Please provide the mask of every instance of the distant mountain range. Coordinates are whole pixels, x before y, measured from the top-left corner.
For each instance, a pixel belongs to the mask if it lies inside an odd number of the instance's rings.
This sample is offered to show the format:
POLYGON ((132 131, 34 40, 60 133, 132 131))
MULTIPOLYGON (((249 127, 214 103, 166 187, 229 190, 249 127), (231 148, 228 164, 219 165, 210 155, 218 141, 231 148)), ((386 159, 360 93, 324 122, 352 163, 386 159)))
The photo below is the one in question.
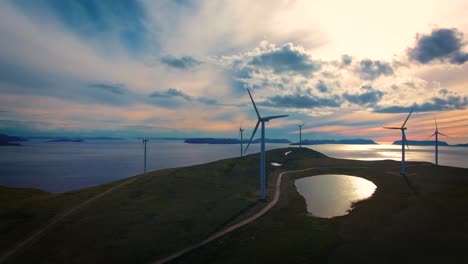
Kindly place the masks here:
MULTIPOLYGON (((435 142, 434 140, 426 140, 422 141, 412 140, 408 140, 408 145, 413 146, 434 146, 435 142)), ((441 146, 461 147, 468 147, 468 143, 462 144, 450 145, 446 142, 442 141, 438 141, 438 145, 441 146)), ((392 145, 401 145, 401 140, 399 140, 394 142, 393 141, 392 145)))
POLYGON ((0 146, 21 146, 21 144, 14 142, 18 142, 27 141, 27 139, 19 137, 13 136, 9 136, 4 134, 0 134, 0 146))
POLYGON ((93 140, 123 140, 123 138, 109 137, 72 137, 74 138, 69 137, 55 136, 28 136, 27 139, 34 139, 53 140, 70 139, 74 139, 93 140))
MULTIPOLYGON (((183 142, 191 144, 240 144, 240 140, 239 139, 227 138, 188 138, 183 142)), ((272 139, 266 138, 265 141, 267 143, 291 143, 289 140, 285 139, 272 139)), ((260 143, 261 138, 259 138, 252 141, 252 144, 255 144, 260 143)), ((247 144, 249 140, 243 140, 243 143, 247 144)))
POLYGON ((68 142, 81 143, 85 141, 82 139, 78 139, 62 138, 58 138, 60 139, 55 139, 47 141, 48 142, 68 142))
POLYGON ((364 145, 369 144, 377 144, 377 143, 371 140, 365 139, 346 139, 342 140, 303 140, 300 144, 299 142, 290 144, 293 145, 312 145, 331 144, 360 144, 364 145))

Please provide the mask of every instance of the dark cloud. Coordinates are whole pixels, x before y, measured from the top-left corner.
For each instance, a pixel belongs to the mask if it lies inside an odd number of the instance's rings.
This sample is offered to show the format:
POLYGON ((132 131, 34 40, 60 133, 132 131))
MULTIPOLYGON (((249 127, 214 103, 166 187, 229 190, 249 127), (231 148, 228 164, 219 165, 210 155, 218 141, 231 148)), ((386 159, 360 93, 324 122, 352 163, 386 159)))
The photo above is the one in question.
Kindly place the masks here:
POLYGON ((97 103, 109 105, 127 105, 135 103, 142 98, 139 94, 132 93, 122 85, 102 83, 93 83, 93 81, 86 81, 71 77, 52 73, 42 69, 32 69, 28 67, 9 63, 0 62, 0 93, 5 94, 32 95, 46 96, 83 103, 97 103))
POLYGON ((424 64, 428 63, 435 60, 444 61, 448 61, 454 64, 464 64, 468 59, 468 54, 462 50, 466 44, 463 40, 463 33, 455 29, 433 29, 430 35, 424 35, 417 37, 416 46, 413 48, 408 49, 407 53, 410 59, 417 61, 424 64))
MULTIPOLYGON (((16 6, 28 16, 40 22, 51 17, 59 21, 62 25, 78 35, 85 38, 100 41, 108 41, 104 39, 111 35, 131 51, 138 53, 145 51, 149 42, 150 34, 146 27, 147 14, 143 5, 138 1, 66 1, 43 0, 39 1, 12 1, 16 6)), ((154 45, 154 39, 151 44, 154 45)))
POLYGON ((342 67, 350 65, 352 62, 352 57, 348 55, 344 54, 343 56, 342 54, 341 61, 341 66, 344 66, 342 67))
POLYGON ((377 78, 382 75, 386 76, 393 75, 394 72, 390 64, 385 62, 381 62, 380 60, 375 60, 375 61, 367 59, 363 59, 360 63, 356 70, 356 71, 360 76, 361 79, 366 80, 373 80, 377 78))
POLYGON ((158 101, 152 102, 159 105, 171 108, 179 106, 180 104, 174 101, 167 100, 163 101, 160 99, 175 99, 180 98, 188 102, 197 102, 208 105, 217 105, 218 101, 214 99, 206 97, 195 97, 185 93, 182 91, 174 88, 170 88, 162 91, 156 91, 148 95, 158 101))
POLYGON ((89 87, 101 89, 115 94, 122 94, 124 93, 124 89, 121 85, 109 84, 99 83, 95 83, 97 84, 90 84, 89 87))
POLYGON ((444 96, 448 94, 449 92, 447 89, 443 88, 438 91, 439 93, 440 94, 444 96))
POLYGON ((311 96, 297 95, 286 95, 284 96, 278 96, 268 97, 266 101, 260 103, 261 105, 273 107, 298 108, 308 108, 329 107, 339 107, 341 104, 341 100, 339 96, 335 96, 331 98, 319 98, 311 96))
MULTIPOLYGON (((464 97, 456 95, 452 95, 445 98, 441 98, 435 97, 430 99, 429 101, 422 104, 415 104, 414 106, 414 111, 419 112, 443 111, 452 110, 466 109, 468 102, 468 97, 464 97)), ((375 109, 374 112, 381 113, 408 113, 413 107, 413 106, 401 107, 403 106, 392 106, 388 107, 375 109)))
POLYGON ((323 93, 328 91, 329 88, 328 87, 324 82, 325 81, 319 80, 317 84, 316 83, 316 88, 321 92, 323 93))
POLYGON ((379 102, 382 97, 385 94, 369 85, 365 85, 361 87, 362 93, 356 94, 345 93, 343 94, 343 98, 347 100, 348 102, 353 103, 359 105, 367 106, 374 105, 379 102))
POLYGON ((196 99, 198 100, 196 101, 200 101, 198 102, 208 105, 214 105, 218 104, 218 101, 214 99, 205 97, 200 97, 196 99))
POLYGON ((249 63, 251 65, 272 69, 276 73, 295 73, 300 74, 304 76, 309 76, 313 73, 321 69, 321 62, 313 61, 307 53, 300 47, 294 47, 292 43, 288 43, 279 48, 274 48, 270 50, 265 51, 259 55, 253 57, 249 63))
POLYGON ((149 96, 153 98, 176 98, 178 97, 183 99, 187 101, 191 101, 192 99, 192 97, 184 92, 174 88, 169 88, 169 89, 162 91, 156 91, 150 94, 149 96))
POLYGON ((169 66, 174 68, 186 70, 187 69, 192 68, 202 63, 190 56, 183 56, 179 58, 177 58, 170 56, 166 56, 161 59, 161 62, 169 66))

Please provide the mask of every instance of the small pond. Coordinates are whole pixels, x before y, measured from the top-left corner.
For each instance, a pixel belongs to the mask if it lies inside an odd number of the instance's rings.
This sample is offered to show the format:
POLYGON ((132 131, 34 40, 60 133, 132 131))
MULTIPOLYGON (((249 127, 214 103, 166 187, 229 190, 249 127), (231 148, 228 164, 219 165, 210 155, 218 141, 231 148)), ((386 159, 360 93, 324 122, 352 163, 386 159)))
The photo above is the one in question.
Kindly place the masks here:
POLYGON ((314 216, 319 217, 328 218, 345 215, 352 209, 351 206, 355 202, 369 198, 375 191, 377 187, 374 183, 363 178, 353 176, 345 175, 327 174, 329 175, 319 175, 302 178, 295 181, 296 190, 305 198, 308 213, 314 216))

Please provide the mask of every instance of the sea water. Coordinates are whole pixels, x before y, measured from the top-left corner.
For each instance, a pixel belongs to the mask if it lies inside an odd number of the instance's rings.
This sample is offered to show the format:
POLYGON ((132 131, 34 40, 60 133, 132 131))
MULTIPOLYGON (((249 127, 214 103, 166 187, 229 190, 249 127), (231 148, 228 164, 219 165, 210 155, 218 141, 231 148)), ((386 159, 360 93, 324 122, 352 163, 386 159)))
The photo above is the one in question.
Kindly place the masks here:
MULTIPOLYGON (((0 185, 14 187, 26 187, 37 188, 52 192, 63 192, 101 184, 125 178, 143 173, 143 145, 141 140, 86 140, 82 143, 62 142, 46 142, 46 140, 32 140, 21 142, 22 146, 0 146, 0 185)), ((240 156, 240 145, 187 144, 182 141, 172 140, 150 140, 147 145, 147 171, 205 163, 222 159, 240 156)), ((401 147, 389 145, 314 145, 309 147, 331 157, 367 160, 390 159, 399 160, 401 156, 401 147)), ((439 160, 442 165, 462 167, 467 167, 468 148, 450 147, 440 147, 439 160)), ((412 147, 407 153, 407 161, 424 161, 433 162, 433 147, 412 147)), ((260 144, 254 144, 249 147, 247 154, 260 152, 260 144)), ((266 144, 266 150, 290 146, 287 144, 266 144)))

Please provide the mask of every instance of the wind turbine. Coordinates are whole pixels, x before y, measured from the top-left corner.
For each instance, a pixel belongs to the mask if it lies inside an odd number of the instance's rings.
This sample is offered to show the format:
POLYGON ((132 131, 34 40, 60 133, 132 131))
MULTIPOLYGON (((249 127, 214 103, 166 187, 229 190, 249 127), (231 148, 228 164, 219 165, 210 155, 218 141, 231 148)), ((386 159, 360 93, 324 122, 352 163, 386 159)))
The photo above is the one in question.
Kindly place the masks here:
POLYGON ((146 138, 143 138, 142 144, 143 142, 144 146, 144 174, 146 174, 146 155, 147 157, 146 153, 147 155, 146 147, 148 141, 150 141, 146 138))
POLYGON ((242 122, 241 125, 239 129, 240 139, 240 156, 243 157, 243 133, 244 129, 242 127, 242 122))
POLYGON ((431 137, 435 135, 435 164, 438 165, 438 136, 439 134, 444 136, 448 137, 448 136, 438 131, 438 128, 436 118, 434 118, 436 127, 436 129, 433 135, 431 135, 431 137))
POLYGON ((299 126, 300 132, 300 140, 299 141, 300 147, 301 149, 302 135, 302 126, 303 126, 306 124, 304 123, 300 124, 297 124, 298 128, 299 126))
POLYGON ((273 119, 282 118, 282 117, 286 117, 289 115, 281 115, 273 116, 261 117, 258 111, 255 103, 253 99, 249 90, 248 88, 247 90, 248 92, 254 108, 258 118, 258 120, 254 129, 252 135, 246 148, 244 152, 244 154, 247 150, 255 134, 260 123, 261 123, 261 148, 260 171, 260 198, 261 200, 265 200, 265 122, 267 122, 273 119))
POLYGON ((409 150, 409 148, 405 133, 406 128, 405 125, 407 122, 414 109, 413 107, 411 111, 404 122, 401 127, 383 127, 386 129, 396 129, 401 130, 402 136, 401 145, 402 143, 402 152, 401 171, 401 175, 405 176, 406 175, 405 170, 405 143, 409 150))

